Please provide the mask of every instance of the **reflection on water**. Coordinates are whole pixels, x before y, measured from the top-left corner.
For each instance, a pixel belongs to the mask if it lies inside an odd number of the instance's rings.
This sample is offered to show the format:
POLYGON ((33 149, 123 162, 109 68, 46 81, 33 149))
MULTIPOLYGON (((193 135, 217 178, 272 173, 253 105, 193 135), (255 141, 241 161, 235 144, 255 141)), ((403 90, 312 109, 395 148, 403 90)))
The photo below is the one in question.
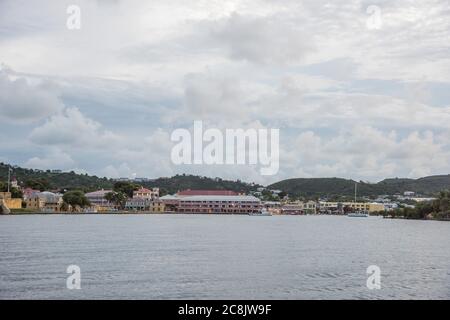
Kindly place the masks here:
POLYGON ((355 218, 324 216, 275 216, 271 217, 180 215, 72 215, 0 216, 0 298, 63 299, 247 299, 450 299, 450 222, 389 220, 370 218, 355 218), (66 267, 73 264, 81 267, 81 290, 67 290, 66 285, 66 267), (368 265, 378 265, 381 269, 381 290, 369 290, 366 286, 368 265))

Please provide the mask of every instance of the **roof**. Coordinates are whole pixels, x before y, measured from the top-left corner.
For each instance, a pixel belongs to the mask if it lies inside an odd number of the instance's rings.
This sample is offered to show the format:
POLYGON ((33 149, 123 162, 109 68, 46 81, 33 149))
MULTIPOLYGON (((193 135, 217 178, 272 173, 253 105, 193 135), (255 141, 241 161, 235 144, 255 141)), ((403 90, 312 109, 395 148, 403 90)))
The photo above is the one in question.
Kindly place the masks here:
POLYGON ((178 200, 181 198, 174 195, 166 195, 161 197, 158 199, 163 200, 178 200))
POLYGON ((33 194, 32 198, 36 198, 37 197, 44 200, 47 203, 56 203, 60 201, 62 197, 62 195, 53 193, 51 192, 43 191, 45 192, 41 192, 33 194))
POLYGON ((97 197, 104 196, 108 193, 113 191, 111 190, 100 190, 96 191, 88 193, 85 194, 86 197, 97 197))
POLYGON ((260 199, 257 198, 253 196, 241 195, 209 195, 200 195, 198 196, 187 196, 179 198, 180 201, 243 201, 260 202, 260 199))
POLYGON ((144 187, 140 188, 139 190, 134 191, 134 193, 151 193, 152 191, 146 188, 142 188, 144 187))
POLYGON ((194 196, 205 195, 224 196, 235 196, 239 194, 235 192, 228 190, 193 190, 187 189, 189 190, 184 190, 177 193, 177 195, 182 196, 194 196))

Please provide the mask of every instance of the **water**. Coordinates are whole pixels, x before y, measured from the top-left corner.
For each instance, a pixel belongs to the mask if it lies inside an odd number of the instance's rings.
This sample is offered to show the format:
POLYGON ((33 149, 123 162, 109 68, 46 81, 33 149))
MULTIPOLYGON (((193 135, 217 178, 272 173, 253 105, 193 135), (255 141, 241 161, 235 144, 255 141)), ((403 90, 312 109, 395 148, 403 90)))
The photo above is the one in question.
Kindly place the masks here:
POLYGON ((262 217, 235 216, 169 215, 28 215, 24 216, 0 216, 0 299, 111 299, 388 299, 450 299, 450 222, 391 220, 387 219, 322 216, 284 216, 262 217), (81 268, 81 290, 67 290, 66 285, 66 267, 74 263, 81 268), (378 265, 381 269, 381 290, 369 290, 366 285, 368 265, 378 265))

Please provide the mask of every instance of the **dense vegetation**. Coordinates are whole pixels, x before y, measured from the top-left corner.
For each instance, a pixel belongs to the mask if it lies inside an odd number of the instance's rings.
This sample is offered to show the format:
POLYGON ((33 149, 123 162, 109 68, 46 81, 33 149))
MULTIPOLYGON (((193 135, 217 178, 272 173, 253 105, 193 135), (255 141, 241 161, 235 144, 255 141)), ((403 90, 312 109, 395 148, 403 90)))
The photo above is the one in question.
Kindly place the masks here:
POLYGON ((260 185, 246 183, 239 180, 235 181, 218 178, 211 178, 184 174, 182 175, 177 175, 170 178, 159 178, 142 184, 147 188, 154 187, 160 187, 162 194, 167 193, 173 194, 181 190, 192 189, 192 190, 199 189, 224 190, 229 190, 247 193, 256 189, 260 185))
MULTIPOLYGON (((148 188, 155 187, 159 187, 163 195, 167 193, 175 193, 180 190, 193 189, 232 190, 238 192, 248 192, 256 189, 259 185, 246 183, 239 180, 236 181, 226 180, 219 178, 212 178, 190 175, 179 175, 169 178, 160 178, 145 182, 134 183, 122 182, 116 182, 111 179, 94 176, 90 176, 86 174, 77 174, 73 172, 54 173, 49 170, 45 171, 21 168, 14 166, 12 176, 16 178, 22 186, 44 191, 45 190, 80 190, 84 192, 88 192, 103 189, 113 189, 117 192, 123 192, 129 196, 141 185, 148 188)), ((8 165, 0 162, 0 181, 4 181, 5 187, 8 174, 8 165)))
POLYGON ((75 191, 70 191, 66 192, 63 196, 64 205, 65 209, 69 206, 68 205, 72 206, 73 210, 78 207, 83 208, 89 206, 90 204, 89 200, 88 200, 83 192, 79 190, 73 190, 75 191))
MULTIPOLYGON (((114 188, 115 182, 111 179, 71 172, 63 173, 55 173, 48 170, 46 171, 20 168, 16 166, 13 170, 13 174, 22 186, 42 190, 79 190, 86 192, 102 189, 111 189, 131 195, 137 184, 130 187, 126 182, 122 187, 114 188)), ((294 197, 316 198, 325 196, 329 198, 346 196, 353 197, 355 181, 341 178, 299 178, 285 180, 269 185, 268 189, 278 189, 294 197)), ((219 178, 212 178, 183 174, 146 181, 138 184, 148 188, 159 187, 162 195, 169 193, 175 193, 180 190, 191 189, 201 189, 230 190, 247 193, 256 190, 260 185, 239 181, 226 180, 219 178)), ((419 179, 386 179, 377 183, 358 182, 358 196, 374 196, 385 194, 390 195, 407 191, 413 191, 425 195, 434 195, 443 190, 450 189, 450 175, 424 177, 419 179)), ((6 164, 0 163, 0 188, 5 188, 5 183, 1 184, 1 181, 6 182, 8 174, 8 168, 6 164)))
MULTIPOLYGON (((413 191, 425 195, 434 195, 443 190, 450 189, 450 175, 442 175, 440 176, 433 176, 416 179, 386 179, 377 183, 358 182, 358 196, 364 196, 391 195, 405 192, 406 191, 413 191)), ((267 187, 271 189, 279 189, 284 191, 291 195, 301 197, 316 197, 325 196, 329 198, 336 196, 348 196, 350 197, 354 195, 355 181, 341 178, 298 178, 280 181, 267 187)))
MULTIPOLYGON (((22 198, 23 194, 22 193, 19 189, 11 187, 10 190, 12 199, 13 198, 22 198)), ((8 188, 7 183, 0 181, 0 192, 7 192, 8 190, 8 188)))
POLYGON ((393 211, 385 212, 385 211, 378 213, 385 216, 391 216, 395 218, 418 219, 431 219, 446 220, 450 220, 450 191, 442 191, 436 200, 427 202, 423 202, 419 203, 413 208, 405 207, 407 208, 399 208, 393 211))
MULTIPOLYGON (((59 173, 53 173, 49 170, 46 171, 29 169, 22 168, 15 166, 12 174, 19 182, 22 186, 42 190, 80 190, 87 192, 104 188, 105 189, 112 188, 114 182, 110 179, 104 178, 100 178, 96 176, 90 176, 86 174, 76 174, 75 172, 59 173)), ((8 172, 8 167, 5 163, 0 163, 0 181, 7 182, 8 172)))

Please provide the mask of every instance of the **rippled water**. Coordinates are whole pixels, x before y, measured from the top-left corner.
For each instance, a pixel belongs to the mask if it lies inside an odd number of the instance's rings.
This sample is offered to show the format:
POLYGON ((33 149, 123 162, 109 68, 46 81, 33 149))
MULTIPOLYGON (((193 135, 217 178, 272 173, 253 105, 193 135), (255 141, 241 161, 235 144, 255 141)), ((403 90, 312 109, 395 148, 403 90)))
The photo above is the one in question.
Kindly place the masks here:
POLYGON ((177 215, 36 215, 20 216, 0 216, 0 298, 46 299, 50 298, 73 299, 137 299, 392 299, 450 299, 450 222, 389 220, 370 218, 355 218, 324 216, 276 216, 272 217, 177 215), (66 267, 72 263, 81 267, 81 290, 67 290, 66 285, 66 267), (381 269, 381 290, 369 290, 366 286, 368 265, 378 265, 381 269))

